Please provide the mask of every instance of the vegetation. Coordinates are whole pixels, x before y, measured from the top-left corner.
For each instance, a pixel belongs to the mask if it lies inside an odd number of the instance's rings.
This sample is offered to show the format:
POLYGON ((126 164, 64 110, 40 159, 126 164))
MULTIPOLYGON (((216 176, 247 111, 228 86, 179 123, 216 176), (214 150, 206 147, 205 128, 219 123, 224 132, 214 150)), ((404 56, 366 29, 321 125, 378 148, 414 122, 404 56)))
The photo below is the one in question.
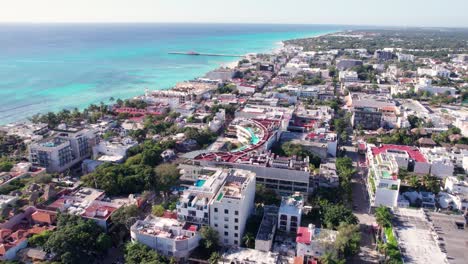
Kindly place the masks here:
POLYGON ((279 146, 276 146, 271 150, 275 153, 281 156, 285 156, 290 157, 295 156, 300 157, 304 157, 308 156, 309 158, 309 163, 315 167, 315 169, 319 167, 321 162, 321 158, 313 153, 305 149, 305 147, 301 145, 292 143, 293 142, 287 142, 282 144, 278 147, 279 146))
POLYGON ((268 189, 263 185, 261 184, 257 184, 256 186, 255 201, 256 204, 273 205, 279 205, 281 201, 280 197, 274 190, 268 189))
POLYGON ((161 205, 155 205, 153 206, 151 211, 154 216, 161 217, 164 215, 165 210, 163 206, 161 205))
POLYGON ((43 247, 52 234, 52 231, 49 231, 47 230, 40 233, 41 234, 36 234, 31 237, 28 239, 28 243, 30 246, 37 247, 43 247))
POLYGON ((127 205, 129 206, 124 206, 120 208, 112 214, 111 219, 114 224, 114 225, 118 225, 128 230, 129 226, 131 223, 131 219, 134 218, 138 217, 139 213, 139 208, 135 205, 127 205))
POLYGON ((338 228, 342 224, 349 224, 353 225, 358 224, 358 220, 356 216, 352 212, 352 210, 348 208, 341 204, 331 204, 327 202, 322 202, 321 206, 322 216, 322 222, 325 227, 330 229, 334 229, 338 228))
POLYGON ((128 242, 125 247, 125 263, 130 264, 150 263, 153 264, 161 264, 168 263, 168 259, 160 255, 154 250, 141 243, 128 242))
POLYGON ((219 237, 219 236, 218 232, 214 229, 208 226, 203 226, 200 231, 201 239, 200 244, 202 248, 211 253, 218 250, 220 246, 219 237))
POLYGON ((0 132, 0 158, 5 157, 10 157, 14 155, 18 155, 26 150, 26 146, 23 141, 22 139, 17 136, 11 135, 5 135, 7 134, 1 131, 0 132))
MULTIPOLYGON (((110 237, 106 235, 100 227, 93 221, 84 219, 79 216, 61 214, 58 218, 57 229, 54 231, 43 245, 44 250, 55 253, 62 263, 91 263, 98 257, 103 255, 111 245, 110 237)), ((40 241, 40 239, 36 239, 36 243, 40 241)))
POLYGON ((353 166, 351 158, 347 157, 343 157, 345 158, 337 158, 336 163, 336 167, 339 178, 340 183, 340 187, 342 191, 343 197, 349 202, 351 202, 352 197, 352 193, 351 184, 352 177, 356 172, 356 171, 353 166))
POLYGON ((368 29, 370 30, 361 30, 355 34, 367 34, 363 38, 353 37, 327 35, 317 38, 298 39, 286 41, 286 44, 303 46, 305 51, 311 51, 337 49, 353 49, 362 48, 366 49, 373 54, 375 50, 390 47, 403 48, 405 53, 409 53, 418 56, 431 57, 446 60, 449 53, 468 53, 468 44, 466 40, 468 37, 468 32, 460 29, 443 30, 429 29, 407 29, 403 31, 395 29, 377 30, 368 29), (419 51, 407 51, 414 49, 419 51))
POLYGON ((334 246, 337 252, 337 255, 342 258, 348 258, 358 253, 359 251, 359 245, 361 237, 359 227, 359 225, 355 224, 349 224, 341 223, 338 228, 338 233, 335 241, 334 246))

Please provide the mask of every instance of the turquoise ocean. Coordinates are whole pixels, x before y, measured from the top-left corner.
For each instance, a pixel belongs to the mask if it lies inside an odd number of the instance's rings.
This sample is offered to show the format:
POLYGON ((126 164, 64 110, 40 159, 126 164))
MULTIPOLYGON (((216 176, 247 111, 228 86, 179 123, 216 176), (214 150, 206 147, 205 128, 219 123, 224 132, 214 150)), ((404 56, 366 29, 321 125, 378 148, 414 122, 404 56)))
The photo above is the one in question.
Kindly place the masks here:
POLYGON ((266 52, 278 47, 283 40, 313 36, 343 30, 341 26, 295 25, 204 24, 0 24, 0 124, 23 120, 35 114, 64 109, 83 108, 92 103, 108 102, 110 97, 125 99, 142 94, 145 88, 152 90, 170 88, 177 82, 202 76, 208 71, 236 60, 232 57, 217 57, 173 55, 167 53, 175 51, 192 51, 208 53, 236 54, 240 55, 257 52, 266 52))

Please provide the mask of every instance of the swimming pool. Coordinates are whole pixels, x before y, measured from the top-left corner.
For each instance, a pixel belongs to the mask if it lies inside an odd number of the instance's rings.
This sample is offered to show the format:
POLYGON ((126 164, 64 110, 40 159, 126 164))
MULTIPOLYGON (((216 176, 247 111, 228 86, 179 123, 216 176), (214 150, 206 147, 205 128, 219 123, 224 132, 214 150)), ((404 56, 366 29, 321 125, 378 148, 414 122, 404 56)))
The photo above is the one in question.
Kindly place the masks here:
POLYGON ((202 187, 206 181, 207 180, 201 179, 200 179, 196 181, 195 184, 196 187, 202 187))

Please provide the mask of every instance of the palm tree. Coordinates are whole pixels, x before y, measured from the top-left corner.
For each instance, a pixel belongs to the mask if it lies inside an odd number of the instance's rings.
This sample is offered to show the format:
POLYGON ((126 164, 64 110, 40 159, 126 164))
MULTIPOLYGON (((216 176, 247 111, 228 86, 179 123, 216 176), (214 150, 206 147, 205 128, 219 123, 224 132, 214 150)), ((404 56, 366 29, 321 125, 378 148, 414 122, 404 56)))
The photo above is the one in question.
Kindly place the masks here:
POLYGON ((254 248, 255 246, 255 238, 252 233, 246 233, 243 238, 244 243, 247 248, 254 248))
POLYGON ((380 234, 380 236, 381 238, 384 228, 392 226, 391 225, 391 223, 392 215, 389 209, 389 208, 386 207, 381 205, 376 209, 375 214, 376 221, 379 226, 380 234))

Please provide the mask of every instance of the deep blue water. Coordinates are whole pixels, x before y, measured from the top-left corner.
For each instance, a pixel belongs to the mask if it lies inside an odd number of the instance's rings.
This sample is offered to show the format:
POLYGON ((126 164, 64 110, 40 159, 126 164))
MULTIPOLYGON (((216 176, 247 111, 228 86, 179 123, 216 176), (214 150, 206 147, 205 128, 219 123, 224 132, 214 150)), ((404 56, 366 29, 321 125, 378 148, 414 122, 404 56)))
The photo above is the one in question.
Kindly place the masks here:
POLYGON ((111 96, 117 98, 127 98, 144 93, 144 89, 168 89, 177 82, 195 78, 214 68, 226 63, 232 62, 236 58, 172 55, 167 54, 172 51, 194 51, 211 53, 242 54, 267 51, 276 47, 281 40, 310 36, 342 30, 337 26, 289 25, 207 24, 0 24, 0 124, 20 120, 39 112, 55 111, 65 108, 84 107, 90 104, 108 100, 111 96))

